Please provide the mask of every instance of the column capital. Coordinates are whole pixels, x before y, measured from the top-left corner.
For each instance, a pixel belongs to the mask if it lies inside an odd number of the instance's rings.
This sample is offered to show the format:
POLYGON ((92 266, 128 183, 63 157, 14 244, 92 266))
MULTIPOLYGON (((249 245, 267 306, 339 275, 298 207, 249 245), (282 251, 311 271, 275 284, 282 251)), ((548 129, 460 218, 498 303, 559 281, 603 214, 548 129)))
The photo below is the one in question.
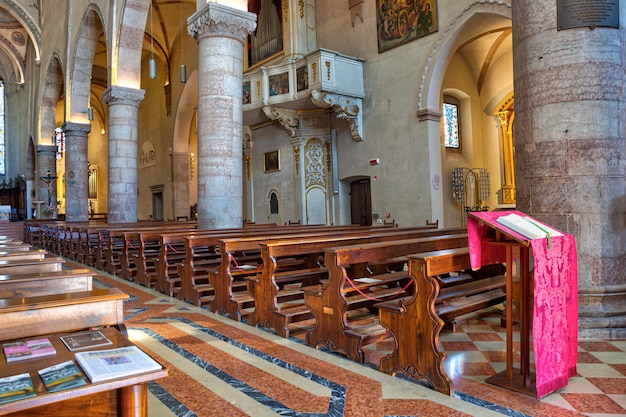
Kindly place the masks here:
POLYGON ((202 38, 215 36, 232 38, 242 42, 256 27, 256 14, 235 9, 217 3, 209 2, 206 6, 189 17, 187 21, 189 35, 194 37, 198 43, 202 38))
POLYGON ((46 145, 38 144, 36 150, 38 154, 51 154, 56 155, 57 149, 58 149, 56 145, 46 145))
POLYGON ((144 99, 145 94, 145 90, 139 89, 130 88, 118 86, 111 86, 104 92, 103 97, 104 102, 108 104, 108 105, 115 104, 131 105, 137 107, 138 107, 140 102, 144 99))
POLYGON ((67 134, 78 136, 83 136, 87 137, 91 130, 91 123, 83 123, 65 122, 62 126, 63 131, 67 134))

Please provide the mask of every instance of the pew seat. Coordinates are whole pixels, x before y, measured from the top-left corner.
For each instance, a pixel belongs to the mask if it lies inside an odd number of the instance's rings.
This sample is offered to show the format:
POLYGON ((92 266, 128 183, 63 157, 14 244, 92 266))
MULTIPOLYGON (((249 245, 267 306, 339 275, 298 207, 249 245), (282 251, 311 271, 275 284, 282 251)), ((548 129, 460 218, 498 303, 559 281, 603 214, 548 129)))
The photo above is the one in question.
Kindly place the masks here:
POLYGON ((35 296, 29 297, 0 299, 0 319, 3 325, 0 331, 0 340, 7 340, 38 336, 51 333, 76 331, 94 327, 101 327, 116 326, 124 333, 126 333, 123 320, 123 301, 130 297, 116 288, 107 288, 67 293, 35 296))
POLYGON ((50 294, 93 290, 93 278, 97 274, 89 269, 80 268, 67 270, 44 272, 35 272, 22 274, 0 275, 0 298, 25 297, 50 294))

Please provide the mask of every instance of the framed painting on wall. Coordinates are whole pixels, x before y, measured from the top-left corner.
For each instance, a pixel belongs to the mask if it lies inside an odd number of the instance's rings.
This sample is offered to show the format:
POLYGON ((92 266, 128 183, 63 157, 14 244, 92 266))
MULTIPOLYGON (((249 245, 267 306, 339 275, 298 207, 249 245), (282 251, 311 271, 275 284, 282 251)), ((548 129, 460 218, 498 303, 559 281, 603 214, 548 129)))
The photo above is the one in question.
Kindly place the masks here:
POLYGON ((437 0, 376 0, 377 12, 378 50, 382 52, 410 41, 438 31, 437 16, 437 0))
POLYGON ((264 153, 264 172, 271 172, 280 171, 280 150, 276 150, 264 153))

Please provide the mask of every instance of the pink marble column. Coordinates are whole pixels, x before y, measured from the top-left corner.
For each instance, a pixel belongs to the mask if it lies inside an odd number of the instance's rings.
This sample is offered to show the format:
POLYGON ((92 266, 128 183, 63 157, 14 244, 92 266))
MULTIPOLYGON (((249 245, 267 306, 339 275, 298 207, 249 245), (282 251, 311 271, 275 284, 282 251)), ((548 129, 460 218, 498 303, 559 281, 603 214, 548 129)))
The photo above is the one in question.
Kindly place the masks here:
POLYGON ((63 129, 65 133, 65 207, 66 221, 87 221, 89 217, 88 196, 88 135, 91 129, 91 124, 73 123, 68 122, 64 124, 63 129))
POLYGON ((512 1, 515 110, 515 160, 518 209, 536 217, 562 230, 575 235, 578 253, 579 331, 581 336, 626 336, 626 190, 625 89, 623 65, 626 55, 626 26, 622 22, 619 28, 593 24, 593 8, 573 8, 584 12, 583 18, 591 23, 588 27, 577 27, 569 23, 559 31, 557 5, 566 3, 553 0, 512 1))
POLYGON ((244 41, 247 36, 256 26, 256 15, 227 7, 217 3, 207 3, 205 7, 194 14, 188 19, 188 32, 198 41, 199 59, 198 65, 199 85, 197 121, 198 119, 198 153, 197 157, 198 189, 198 229, 216 229, 242 226, 242 118, 242 69, 244 41))
POLYGON ((109 137, 108 198, 108 223, 130 223, 137 222, 137 165, 138 147, 137 143, 138 133, 138 107, 144 96, 144 90, 112 86, 104 92, 104 101, 109 105, 109 123, 108 127, 109 137))

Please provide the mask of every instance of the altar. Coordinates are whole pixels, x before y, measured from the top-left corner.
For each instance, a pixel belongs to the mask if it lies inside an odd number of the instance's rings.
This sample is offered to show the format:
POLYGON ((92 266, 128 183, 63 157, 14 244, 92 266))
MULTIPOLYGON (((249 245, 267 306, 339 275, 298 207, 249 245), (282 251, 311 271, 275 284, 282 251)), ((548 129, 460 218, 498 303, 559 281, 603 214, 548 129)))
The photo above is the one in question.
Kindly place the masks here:
POLYGON ((573 235, 561 233, 557 236, 530 239, 497 221, 499 217, 514 213, 523 217, 527 215, 516 211, 496 211, 492 212, 471 212, 468 216, 468 238, 472 269, 479 269, 481 265, 496 263, 507 263, 507 298, 506 313, 507 355, 506 370, 489 378, 486 382, 539 398, 566 386, 570 377, 575 376, 578 344, 578 297, 576 243, 573 235), (520 336, 519 369, 513 365, 513 272, 515 268, 521 289, 518 305, 520 336), (531 339, 533 348, 534 366, 530 363, 531 339))

